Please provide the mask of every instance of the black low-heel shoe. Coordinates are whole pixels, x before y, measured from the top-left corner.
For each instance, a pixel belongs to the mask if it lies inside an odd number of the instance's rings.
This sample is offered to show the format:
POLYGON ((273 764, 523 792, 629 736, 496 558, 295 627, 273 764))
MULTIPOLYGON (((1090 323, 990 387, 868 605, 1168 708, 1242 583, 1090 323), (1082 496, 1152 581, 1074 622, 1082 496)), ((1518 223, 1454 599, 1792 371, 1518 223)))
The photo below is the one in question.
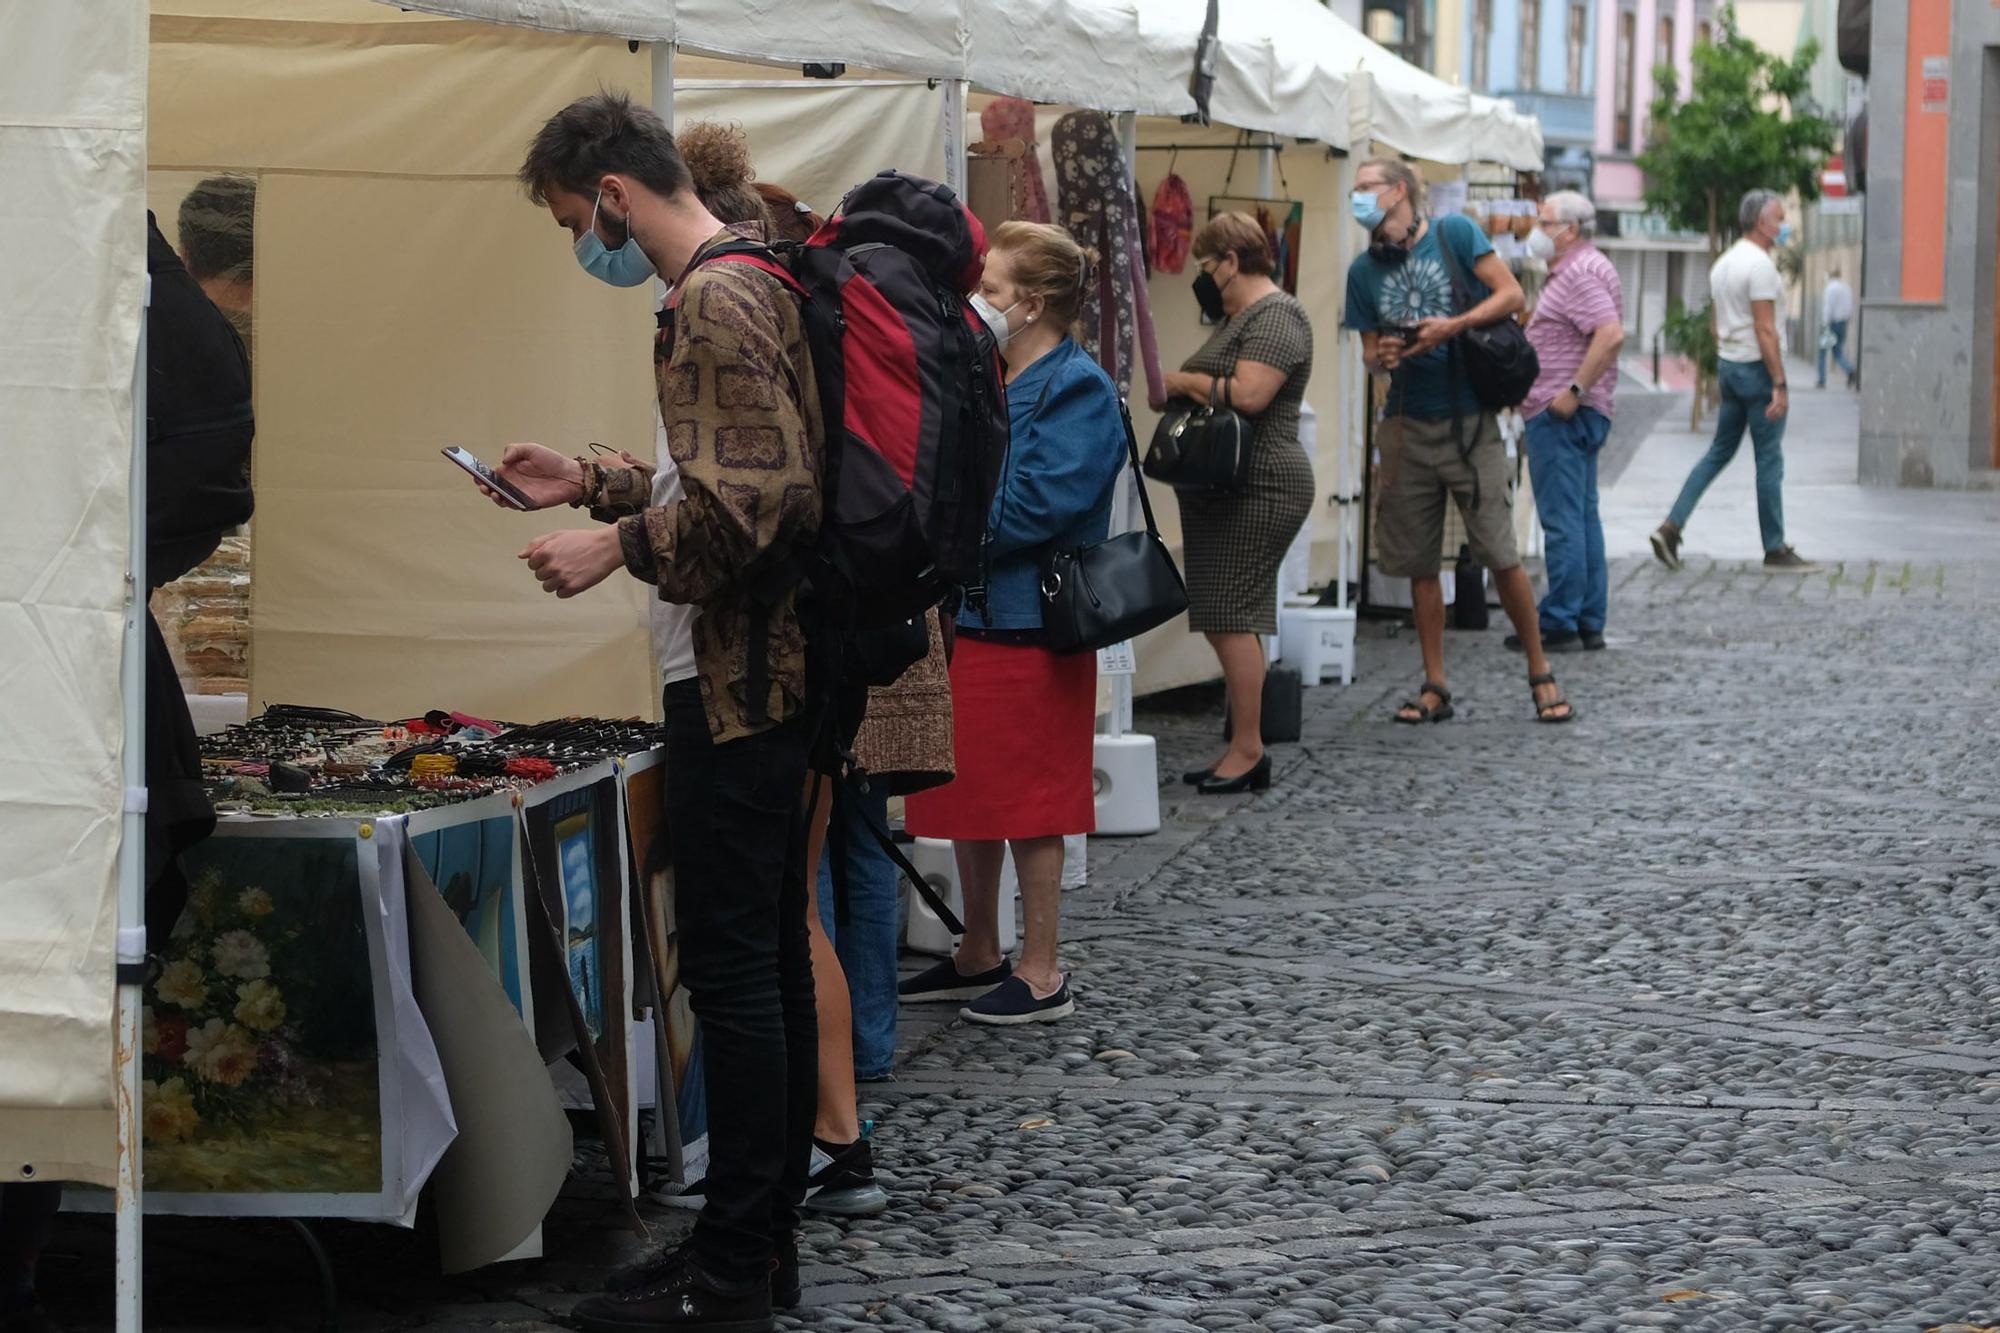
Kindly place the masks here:
POLYGON ((1214 776, 1214 767, 1210 767, 1188 770, 1182 774, 1182 781, 1185 785, 1198 786, 1214 776))
POLYGON ((1257 764, 1243 774, 1227 779, 1210 776, 1197 785, 1197 792, 1206 795, 1228 795, 1267 791, 1271 785, 1272 775, 1272 759, 1267 753, 1257 764))

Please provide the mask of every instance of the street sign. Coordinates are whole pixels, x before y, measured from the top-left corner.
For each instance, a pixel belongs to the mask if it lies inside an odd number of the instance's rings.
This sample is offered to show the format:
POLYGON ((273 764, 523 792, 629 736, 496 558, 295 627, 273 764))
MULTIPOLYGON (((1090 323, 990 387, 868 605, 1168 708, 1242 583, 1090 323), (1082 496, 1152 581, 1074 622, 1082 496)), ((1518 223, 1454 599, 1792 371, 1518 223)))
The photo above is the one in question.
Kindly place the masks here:
POLYGON ((1136 657, 1131 640, 1126 640, 1098 650, 1098 673, 1107 676, 1128 676, 1136 674, 1136 657))

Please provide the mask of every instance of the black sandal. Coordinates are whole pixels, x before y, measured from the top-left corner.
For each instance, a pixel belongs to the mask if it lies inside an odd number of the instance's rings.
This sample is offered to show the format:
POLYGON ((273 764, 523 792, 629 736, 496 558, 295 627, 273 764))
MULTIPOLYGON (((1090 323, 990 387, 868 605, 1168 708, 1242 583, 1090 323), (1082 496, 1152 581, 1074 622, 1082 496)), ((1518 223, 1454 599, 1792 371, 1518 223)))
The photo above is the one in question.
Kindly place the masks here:
POLYGON ((1534 700, 1538 722, 1549 724, 1561 724, 1570 722, 1578 716, 1578 711, 1561 692, 1553 672, 1531 675, 1529 681, 1532 699, 1535 690, 1542 686, 1558 686, 1558 696, 1544 703, 1538 699, 1534 700), (1568 710, 1558 716, 1552 716, 1552 711, 1560 708, 1568 710))
POLYGON ((1393 720, 1398 723, 1415 725, 1427 722, 1440 722, 1452 718, 1455 714, 1450 691, 1438 683, 1426 680, 1421 688, 1417 699, 1405 701, 1398 709, 1393 720), (1440 703, 1434 708, 1423 703, 1421 698, 1426 694, 1436 696, 1440 703), (1405 716, 1405 710, 1415 711, 1416 716, 1405 716))

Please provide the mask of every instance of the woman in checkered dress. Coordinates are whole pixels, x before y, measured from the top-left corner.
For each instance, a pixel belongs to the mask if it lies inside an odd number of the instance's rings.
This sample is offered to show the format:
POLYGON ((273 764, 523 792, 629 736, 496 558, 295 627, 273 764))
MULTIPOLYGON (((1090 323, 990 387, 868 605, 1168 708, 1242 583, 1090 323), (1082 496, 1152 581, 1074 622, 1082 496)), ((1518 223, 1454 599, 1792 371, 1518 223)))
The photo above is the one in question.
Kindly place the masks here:
POLYGON ((1207 636, 1222 666, 1234 725, 1231 747, 1215 765, 1184 775, 1206 795, 1268 788, 1271 768, 1261 741, 1261 704, 1266 658, 1259 636, 1277 632, 1276 580, 1280 564, 1310 512, 1316 491, 1313 467, 1299 441, 1299 410, 1312 365, 1312 331, 1303 307, 1272 280, 1273 258, 1263 228, 1246 213, 1226 213, 1208 221, 1191 247, 1202 271, 1195 284, 1198 301, 1224 318, 1205 345, 1166 381, 1169 395, 1206 402, 1212 393, 1254 421, 1252 457, 1244 487, 1227 495, 1180 494, 1184 564, 1190 602, 1190 629, 1207 636))

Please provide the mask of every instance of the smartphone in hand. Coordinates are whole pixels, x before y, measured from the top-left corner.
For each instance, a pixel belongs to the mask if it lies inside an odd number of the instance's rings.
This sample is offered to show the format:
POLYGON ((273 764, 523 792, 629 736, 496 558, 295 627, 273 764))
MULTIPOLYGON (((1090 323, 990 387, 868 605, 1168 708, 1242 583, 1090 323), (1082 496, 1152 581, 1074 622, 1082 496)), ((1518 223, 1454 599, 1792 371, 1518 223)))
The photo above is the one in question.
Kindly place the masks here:
POLYGON ((512 507, 525 512, 534 510, 536 506, 514 486, 481 460, 462 447, 453 446, 441 449, 442 454, 493 491, 512 507))

